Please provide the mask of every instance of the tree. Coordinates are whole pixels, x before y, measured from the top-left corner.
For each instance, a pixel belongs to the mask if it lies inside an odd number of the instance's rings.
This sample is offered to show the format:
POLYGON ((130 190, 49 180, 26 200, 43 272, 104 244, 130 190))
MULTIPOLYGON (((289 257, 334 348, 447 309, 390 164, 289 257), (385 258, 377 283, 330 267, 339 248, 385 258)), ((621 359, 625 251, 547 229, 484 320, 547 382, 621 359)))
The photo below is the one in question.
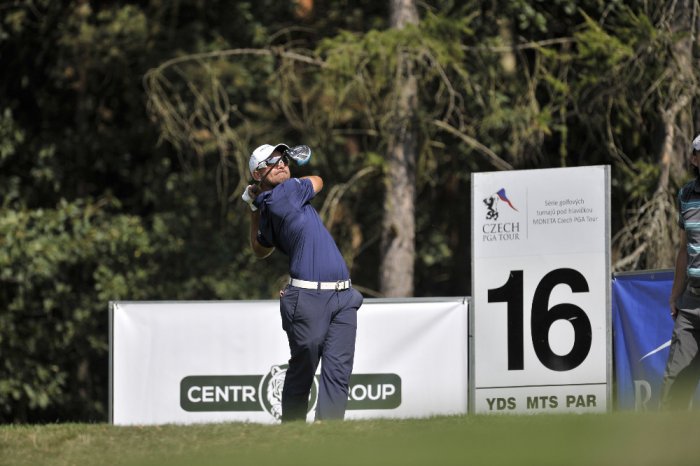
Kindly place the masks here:
POLYGON ((212 48, 221 40, 244 41, 262 33, 261 21, 274 26, 281 15, 277 1, 231 2, 104 2, 35 0, 4 3, 0 8, 0 55, 4 67, 13 71, 0 75, 0 312, 0 422, 26 422, 105 419, 108 388, 108 301, 124 299, 242 299, 272 295, 275 282, 258 279, 254 258, 237 254, 235 223, 225 223, 211 187, 216 185, 216 165, 205 159, 195 160, 158 142, 158 133, 144 109, 143 74, 149 67, 188 49, 212 48))
POLYGON ((697 75, 692 66, 693 40, 696 34, 697 3, 691 0, 656 4, 635 10, 626 7, 617 13, 608 32, 588 18, 589 29, 580 38, 589 44, 580 57, 587 61, 594 56, 614 63, 609 73, 597 77, 601 86, 609 83, 609 90, 601 92, 602 96, 593 99, 605 106, 606 143, 615 157, 621 162, 619 166, 625 174, 623 183, 627 191, 619 197, 626 196, 625 215, 629 219, 613 235, 614 259, 613 270, 650 269, 672 267, 677 249, 678 236, 675 194, 679 185, 687 180, 687 156, 692 138, 693 116, 692 105, 698 94, 697 75), (634 157, 626 156, 627 152, 636 152, 634 157))
POLYGON ((275 297, 283 280, 284 256, 258 262, 246 247, 247 216, 237 197, 247 181, 246 160, 253 145, 263 142, 308 143, 314 150, 312 165, 297 172, 319 171, 330 187, 319 195, 320 211, 351 268, 353 281, 365 295, 461 296, 470 294, 470 174, 475 171, 611 164, 613 259, 615 270, 670 267, 676 239, 674 192, 685 179, 684 157, 693 134, 698 71, 691 65, 697 34, 698 1, 590 0, 431 0, 421 3, 418 22, 412 2, 344 1, 202 0, 105 2, 32 0, 0 4, 0 61, 9 72, 0 74, 0 355, 0 416, 3 421, 92 420, 105 418, 107 301, 121 299, 258 299, 275 297), (392 18, 391 12, 409 11, 411 20, 392 18))
MULTIPOLYGON (((385 296, 413 296, 413 290, 415 251, 415 210, 416 166, 418 146, 417 114, 418 100, 418 80, 414 72, 412 57, 400 46, 394 53, 398 54, 395 86, 398 90, 392 118, 394 127, 389 130, 385 183, 385 194, 381 244, 380 292, 385 296)), ((391 0, 391 27, 398 29, 418 24, 418 14, 414 0, 391 0)))

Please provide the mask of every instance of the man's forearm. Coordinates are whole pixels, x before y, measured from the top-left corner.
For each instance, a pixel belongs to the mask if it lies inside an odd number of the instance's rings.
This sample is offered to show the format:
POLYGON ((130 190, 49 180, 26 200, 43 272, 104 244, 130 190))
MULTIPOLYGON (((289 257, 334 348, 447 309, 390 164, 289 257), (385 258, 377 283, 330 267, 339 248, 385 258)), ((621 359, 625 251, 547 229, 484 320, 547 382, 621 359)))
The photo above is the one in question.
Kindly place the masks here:
POLYGON ((249 237, 250 245, 255 255, 260 258, 265 258, 269 256, 274 250, 274 248, 269 248, 265 247, 258 242, 257 237, 258 227, 260 219, 260 215, 259 211, 253 211, 250 218, 251 222, 250 227, 249 237))
POLYGON ((679 249, 677 256, 675 265, 674 278, 670 299, 671 304, 674 304, 676 300, 683 292, 685 288, 687 271, 687 254, 685 250, 679 249))

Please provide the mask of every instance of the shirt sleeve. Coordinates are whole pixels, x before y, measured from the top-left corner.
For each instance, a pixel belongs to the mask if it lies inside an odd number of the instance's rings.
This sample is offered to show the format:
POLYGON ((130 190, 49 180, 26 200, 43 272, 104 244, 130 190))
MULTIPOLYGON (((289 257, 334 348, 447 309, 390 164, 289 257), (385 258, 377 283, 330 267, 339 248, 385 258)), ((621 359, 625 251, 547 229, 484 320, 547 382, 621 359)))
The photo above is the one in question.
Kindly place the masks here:
POLYGON ((297 178, 293 178, 286 182, 289 198, 291 203, 296 206, 299 207, 309 202, 316 194, 314 190, 311 180, 306 178, 302 179, 297 178))
POLYGON ((677 222, 679 227, 683 230, 685 230, 685 227, 683 213, 683 207, 684 187, 682 187, 678 192, 677 198, 678 218, 677 222))

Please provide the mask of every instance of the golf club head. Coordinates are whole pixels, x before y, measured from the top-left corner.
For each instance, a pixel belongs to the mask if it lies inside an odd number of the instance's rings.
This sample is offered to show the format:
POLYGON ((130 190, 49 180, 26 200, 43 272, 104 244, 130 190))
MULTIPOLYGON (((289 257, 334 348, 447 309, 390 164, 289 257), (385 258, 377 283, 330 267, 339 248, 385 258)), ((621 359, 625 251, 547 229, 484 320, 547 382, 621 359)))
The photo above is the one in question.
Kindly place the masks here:
POLYGON ((285 153, 288 157, 296 162, 296 164, 300 166, 306 164, 309 160, 311 156, 311 150, 308 146, 304 145, 300 145, 288 149, 285 153))

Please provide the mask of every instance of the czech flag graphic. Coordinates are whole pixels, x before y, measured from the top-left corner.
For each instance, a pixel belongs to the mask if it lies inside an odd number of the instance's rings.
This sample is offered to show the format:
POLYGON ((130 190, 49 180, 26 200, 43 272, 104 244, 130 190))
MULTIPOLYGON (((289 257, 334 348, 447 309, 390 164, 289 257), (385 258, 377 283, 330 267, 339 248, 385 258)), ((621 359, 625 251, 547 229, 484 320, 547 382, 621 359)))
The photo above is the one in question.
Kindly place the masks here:
POLYGON ((513 205, 509 199, 507 198, 506 193, 504 188, 502 188, 495 194, 497 194, 500 200, 506 202, 513 210, 518 211, 513 205))

